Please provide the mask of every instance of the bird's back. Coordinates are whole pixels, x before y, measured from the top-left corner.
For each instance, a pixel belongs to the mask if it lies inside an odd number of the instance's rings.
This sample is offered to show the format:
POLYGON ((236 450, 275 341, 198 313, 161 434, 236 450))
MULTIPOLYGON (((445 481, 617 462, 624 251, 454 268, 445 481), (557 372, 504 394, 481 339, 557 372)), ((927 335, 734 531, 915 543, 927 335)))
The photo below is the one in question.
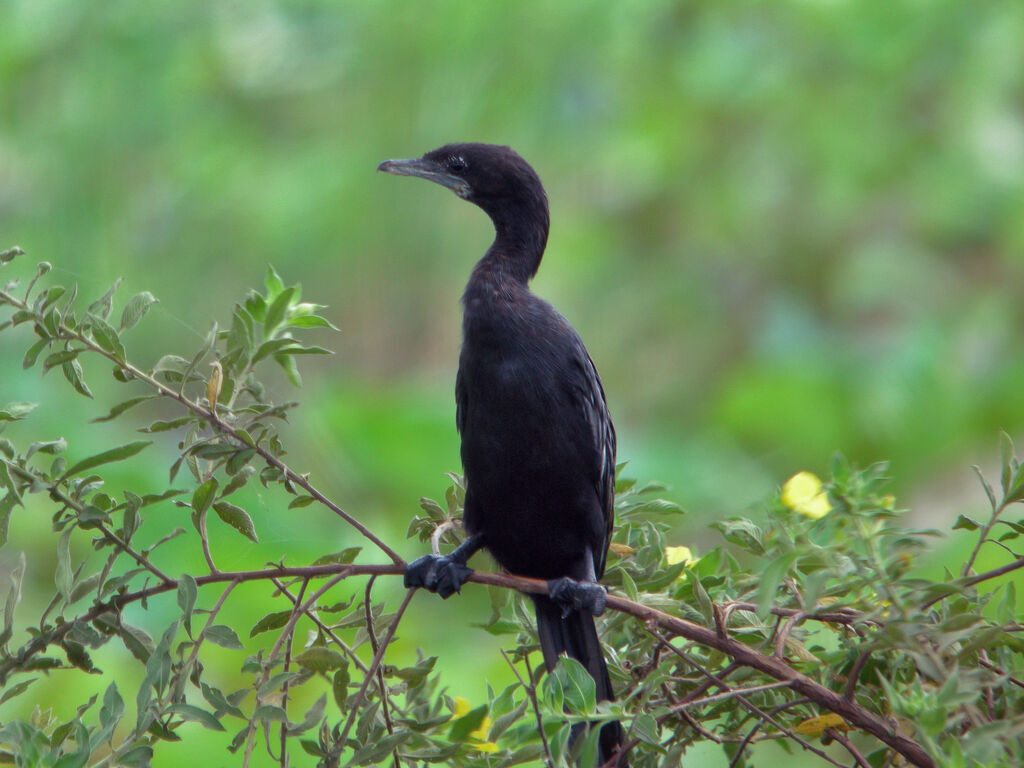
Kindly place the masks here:
POLYGON ((487 546, 501 565, 512 572, 542 578, 568 576, 587 579, 588 573, 578 572, 588 549, 599 578, 611 522, 611 479, 614 472, 614 435, 599 378, 578 334, 564 317, 520 283, 493 281, 471 281, 465 296, 464 336, 457 382, 457 420, 462 439, 462 457, 467 480, 466 525, 470 532, 484 532, 487 546))

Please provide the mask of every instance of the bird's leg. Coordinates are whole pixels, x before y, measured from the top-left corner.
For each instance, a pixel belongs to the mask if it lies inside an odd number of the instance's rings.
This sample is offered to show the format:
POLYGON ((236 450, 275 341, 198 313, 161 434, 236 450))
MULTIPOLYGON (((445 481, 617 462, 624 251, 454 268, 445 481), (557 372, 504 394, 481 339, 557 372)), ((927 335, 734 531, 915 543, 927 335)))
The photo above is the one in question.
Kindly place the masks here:
POLYGON ((404 577, 404 585, 408 588, 424 588, 440 595, 444 600, 459 591, 473 571, 465 564, 471 556, 483 546, 483 535, 478 533, 470 536, 459 546, 448 555, 439 555, 429 554, 419 558, 406 566, 404 577))
POLYGON ((548 581, 549 596, 561 606, 563 618, 573 610, 586 611, 595 616, 601 615, 605 610, 607 599, 607 590, 597 583, 592 554, 588 546, 585 554, 581 578, 562 577, 548 581))

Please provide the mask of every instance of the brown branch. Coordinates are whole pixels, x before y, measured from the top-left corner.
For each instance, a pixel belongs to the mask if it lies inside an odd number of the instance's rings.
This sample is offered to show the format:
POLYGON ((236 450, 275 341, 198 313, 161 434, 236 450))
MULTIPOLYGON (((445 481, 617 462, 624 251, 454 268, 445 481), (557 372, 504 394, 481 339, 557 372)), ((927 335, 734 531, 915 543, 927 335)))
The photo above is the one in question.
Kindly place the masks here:
MULTIPOLYGON (((869 733, 902 755, 911 763, 922 768, 933 768, 934 762, 919 744, 898 732, 888 721, 791 667, 782 660, 769 656, 727 635, 616 595, 608 595, 607 606, 676 635, 719 651, 741 664, 781 681, 787 681, 793 689, 822 708, 840 715, 853 726, 869 733)), ((283 567, 244 572, 207 574, 196 579, 197 585, 234 581, 266 580, 285 577, 318 578, 333 576, 340 578, 362 575, 398 575, 404 573, 404 565, 394 564, 340 565, 333 564, 320 566, 283 567)), ((502 573, 475 571, 468 577, 471 582, 517 590, 526 593, 547 594, 547 582, 502 573)), ((91 621, 104 612, 112 610, 119 611, 125 605, 175 589, 178 582, 172 581, 116 597, 82 615, 77 621, 91 621)), ((58 642, 76 622, 71 621, 38 636, 27 646, 26 654, 39 652, 52 642, 58 642)), ((382 653, 387 644, 387 639, 380 648, 382 653)))

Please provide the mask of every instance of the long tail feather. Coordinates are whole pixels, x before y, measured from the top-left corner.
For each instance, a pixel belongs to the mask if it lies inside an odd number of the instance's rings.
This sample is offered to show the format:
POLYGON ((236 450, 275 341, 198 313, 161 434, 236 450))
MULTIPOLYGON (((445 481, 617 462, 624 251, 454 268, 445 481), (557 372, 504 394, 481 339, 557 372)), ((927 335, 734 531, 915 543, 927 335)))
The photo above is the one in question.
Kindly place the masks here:
MULTIPOLYGON (((606 664, 593 617, 589 612, 571 611, 563 619, 561 606, 545 595, 531 595, 535 608, 539 638, 546 668, 550 672, 556 664, 559 656, 563 653, 580 662, 587 670, 595 681, 597 701, 612 700, 614 696, 606 664)), ((608 761, 622 745, 622 730, 619 722, 609 722, 603 726, 599 740, 599 766, 608 761)), ((619 768, 629 768, 624 757, 620 757, 619 768)))

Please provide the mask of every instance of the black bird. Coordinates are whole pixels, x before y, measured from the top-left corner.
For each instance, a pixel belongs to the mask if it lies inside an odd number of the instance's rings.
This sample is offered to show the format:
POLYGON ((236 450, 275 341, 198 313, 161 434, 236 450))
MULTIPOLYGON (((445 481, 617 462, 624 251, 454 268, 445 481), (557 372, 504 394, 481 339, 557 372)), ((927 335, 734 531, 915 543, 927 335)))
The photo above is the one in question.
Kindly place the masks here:
MULTIPOLYGON (((468 539, 448 556, 427 555, 407 566, 405 586, 427 588, 447 597, 459 590, 470 572, 466 560, 481 547, 487 548, 503 568, 515 574, 549 580, 551 596, 533 595, 543 656, 549 672, 563 652, 582 663, 595 681, 598 700, 611 700, 614 694, 592 616, 603 612, 606 592, 596 582, 603 574, 613 521, 616 438, 599 375, 577 332, 562 315, 526 287, 541 263, 549 228, 548 200, 539 178, 531 166, 509 147, 475 143, 449 144, 415 159, 384 161, 377 170, 423 178, 441 184, 486 211, 496 230, 494 242, 474 268, 464 293, 463 340, 456 383, 456 418, 466 482, 464 518, 468 539)), ((604 725, 599 740, 600 764, 611 758, 622 743, 621 725, 615 722, 604 725)))

